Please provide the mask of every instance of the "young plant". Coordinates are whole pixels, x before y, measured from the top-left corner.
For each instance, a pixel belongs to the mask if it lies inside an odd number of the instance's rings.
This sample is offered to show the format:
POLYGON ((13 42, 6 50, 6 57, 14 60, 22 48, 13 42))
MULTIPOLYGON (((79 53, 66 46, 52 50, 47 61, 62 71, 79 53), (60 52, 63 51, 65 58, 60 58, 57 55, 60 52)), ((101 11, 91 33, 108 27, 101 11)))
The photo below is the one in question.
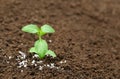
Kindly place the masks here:
POLYGON ((40 28, 36 25, 32 24, 31 24, 24 26, 22 29, 22 31, 34 34, 37 34, 39 38, 34 44, 34 47, 30 48, 29 52, 33 53, 33 52, 39 55, 39 58, 43 59, 45 56, 45 55, 49 55, 53 57, 56 57, 56 55, 53 51, 49 50, 48 49, 48 45, 46 41, 42 39, 42 35, 43 36, 48 33, 54 33, 55 31, 51 26, 46 24, 40 27, 40 28))

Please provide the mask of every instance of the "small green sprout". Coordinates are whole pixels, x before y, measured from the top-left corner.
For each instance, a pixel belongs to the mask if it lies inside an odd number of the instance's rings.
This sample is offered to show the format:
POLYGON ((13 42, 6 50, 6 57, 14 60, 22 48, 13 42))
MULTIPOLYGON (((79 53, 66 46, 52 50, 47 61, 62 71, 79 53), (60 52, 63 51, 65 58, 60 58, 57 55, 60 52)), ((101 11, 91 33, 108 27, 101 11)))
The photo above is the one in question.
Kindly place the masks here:
POLYGON ((55 31, 51 26, 46 24, 40 27, 42 28, 37 27, 39 26, 33 24, 31 24, 24 26, 22 29, 22 31, 30 33, 37 34, 39 38, 36 42, 35 41, 34 47, 30 48, 29 52, 38 54, 40 56, 38 57, 42 59, 46 56, 44 55, 49 55, 53 57, 56 57, 56 55, 53 51, 49 50, 48 49, 48 45, 46 41, 42 39, 42 36, 48 33, 54 33, 55 31))

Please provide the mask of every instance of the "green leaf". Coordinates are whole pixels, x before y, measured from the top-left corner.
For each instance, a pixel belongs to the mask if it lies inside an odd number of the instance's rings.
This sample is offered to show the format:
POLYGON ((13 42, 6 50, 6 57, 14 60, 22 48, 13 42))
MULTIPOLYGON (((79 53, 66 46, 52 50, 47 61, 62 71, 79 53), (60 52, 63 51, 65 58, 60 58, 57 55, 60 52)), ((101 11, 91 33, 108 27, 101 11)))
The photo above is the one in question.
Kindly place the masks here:
POLYGON ((29 52, 34 53, 32 52, 36 53, 35 47, 31 47, 33 48, 30 48, 29 52))
POLYGON ((54 33, 56 31, 49 25, 46 24, 41 27, 41 31, 45 33, 54 33))
POLYGON ((36 52, 39 56, 40 58, 44 58, 45 56, 45 54, 48 50, 48 46, 46 41, 41 39, 42 40, 37 40, 35 43, 35 48, 36 52))
POLYGON ((22 31, 30 33, 38 33, 40 29, 36 26, 38 25, 31 24, 24 26, 22 29, 22 31))
POLYGON ((56 55, 53 51, 49 50, 48 50, 46 54, 47 55, 49 55, 53 57, 56 57, 56 55))

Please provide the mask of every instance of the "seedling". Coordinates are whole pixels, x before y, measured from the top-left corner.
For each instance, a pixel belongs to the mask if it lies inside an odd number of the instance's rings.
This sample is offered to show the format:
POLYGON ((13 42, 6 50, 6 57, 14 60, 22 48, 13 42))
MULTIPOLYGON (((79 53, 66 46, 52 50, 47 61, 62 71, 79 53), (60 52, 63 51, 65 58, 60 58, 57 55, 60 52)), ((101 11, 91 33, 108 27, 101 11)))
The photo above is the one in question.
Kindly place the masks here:
POLYGON ((55 31, 51 26, 46 24, 40 27, 40 29, 37 25, 31 24, 27 25, 22 28, 22 31, 34 34, 37 34, 39 38, 34 44, 34 47, 31 47, 29 51, 29 52, 38 54, 40 56, 38 57, 42 59, 46 56, 44 55, 49 55, 53 57, 56 57, 56 55, 53 51, 49 50, 48 49, 48 45, 46 41, 42 39, 42 35, 43 36, 48 33, 54 33, 55 31))

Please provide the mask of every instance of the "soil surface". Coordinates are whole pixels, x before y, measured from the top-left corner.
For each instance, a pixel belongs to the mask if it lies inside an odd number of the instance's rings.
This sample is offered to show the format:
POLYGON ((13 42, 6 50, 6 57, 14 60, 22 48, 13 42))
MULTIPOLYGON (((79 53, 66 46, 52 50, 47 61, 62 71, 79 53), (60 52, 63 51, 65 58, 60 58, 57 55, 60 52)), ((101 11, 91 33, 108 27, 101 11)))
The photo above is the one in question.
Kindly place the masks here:
POLYGON ((0 79, 120 79, 120 0, 0 0, 0 79), (31 23, 36 24, 40 26, 47 23, 53 26, 56 31, 54 34, 47 35, 43 38, 46 39, 49 44, 49 48, 57 53, 57 58, 46 57, 46 58, 42 60, 32 58, 34 55, 28 52, 29 48, 33 46, 35 40, 37 40, 37 36, 27 33, 22 32, 21 29, 24 25, 31 24, 31 23), (20 60, 16 59, 20 56, 19 52, 23 52, 27 55, 27 59, 20 60), (20 62, 24 60, 28 61, 26 66, 19 67, 20 62), (32 65, 31 64, 34 60, 37 61, 42 62, 42 64, 32 65), (54 67, 50 67, 54 65, 54 67))

